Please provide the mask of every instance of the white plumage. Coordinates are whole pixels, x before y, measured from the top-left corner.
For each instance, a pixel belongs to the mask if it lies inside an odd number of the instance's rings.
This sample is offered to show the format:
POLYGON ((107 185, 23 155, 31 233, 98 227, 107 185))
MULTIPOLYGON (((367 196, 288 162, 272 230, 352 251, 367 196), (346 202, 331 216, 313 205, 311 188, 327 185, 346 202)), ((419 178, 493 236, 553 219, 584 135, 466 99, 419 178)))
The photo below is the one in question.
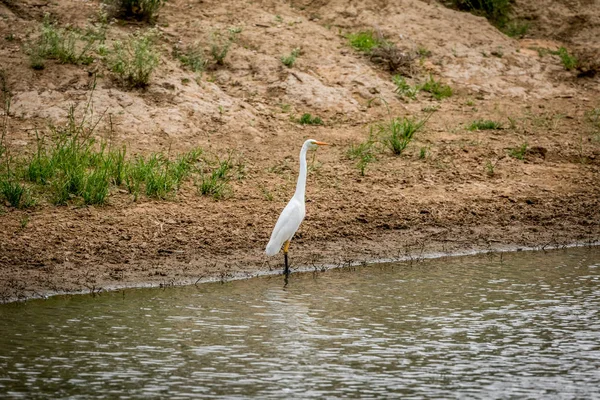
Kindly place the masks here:
MULTIPOLYGON (((311 139, 305 141, 300 152, 300 170, 295 193, 280 215, 276 223, 265 251, 268 256, 273 256, 277 254, 285 243, 291 240, 296 232, 299 228, 305 216, 305 191, 307 171, 306 158, 306 154, 309 149, 315 149, 320 145, 326 145, 327 143, 321 142, 311 139)), ((286 272, 287 270, 287 249, 283 248, 286 255, 286 272)))
POLYGON ((284 242, 291 240, 297 230, 300 226, 305 216, 305 203, 293 197, 283 210, 278 219, 266 248, 266 254, 269 256, 274 256, 279 252, 284 242))

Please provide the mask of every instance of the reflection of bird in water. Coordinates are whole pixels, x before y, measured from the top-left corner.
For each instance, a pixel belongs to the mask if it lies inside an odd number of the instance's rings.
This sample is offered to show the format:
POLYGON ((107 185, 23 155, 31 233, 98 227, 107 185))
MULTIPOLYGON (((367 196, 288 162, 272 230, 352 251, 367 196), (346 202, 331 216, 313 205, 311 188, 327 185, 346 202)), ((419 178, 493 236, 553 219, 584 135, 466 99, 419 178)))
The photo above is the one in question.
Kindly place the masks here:
POLYGON ((268 305, 269 312, 265 314, 269 317, 268 325, 272 336, 272 344, 281 354, 285 354, 290 366, 294 364, 296 368, 316 353, 315 342, 312 338, 317 337, 323 334, 319 319, 311 315, 311 305, 306 300, 303 292, 274 287, 265 292, 265 301, 268 305))
POLYGON ((300 154, 300 170, 295 193, 280 215, 273 230, 270 240, 266 247, 266 255, 271 256, 275 255, 280 251, 283 245, 285 272, 286 277, 289 274, 288 255, 287 255, 291 239, 298 229, 305 216, 305 193, 307 170, 306 154, 308 150, 316 149, 319 145, 327 145, 327 143, 321 142, 312 139, 308 139, 303 145, 300 154))

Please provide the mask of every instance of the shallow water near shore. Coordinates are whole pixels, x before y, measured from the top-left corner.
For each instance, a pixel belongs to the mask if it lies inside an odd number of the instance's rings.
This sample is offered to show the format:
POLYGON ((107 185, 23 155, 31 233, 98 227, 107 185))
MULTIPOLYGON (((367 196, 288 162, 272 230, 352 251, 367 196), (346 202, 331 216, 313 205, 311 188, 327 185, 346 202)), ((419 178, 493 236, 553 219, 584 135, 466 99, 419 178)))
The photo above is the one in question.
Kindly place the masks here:
POLYGON ((64 296, 0 306, 0 398, 90 398, 138 398, 142 397, 197 398, 281 398, 484 397, 488 398, 539 397, 593 398, 600 394, 600 247, 550 251, 483 255, 370 266, 291 275, 286 287, 282 276, 164 289, 133 289, 93 296, 64 296))

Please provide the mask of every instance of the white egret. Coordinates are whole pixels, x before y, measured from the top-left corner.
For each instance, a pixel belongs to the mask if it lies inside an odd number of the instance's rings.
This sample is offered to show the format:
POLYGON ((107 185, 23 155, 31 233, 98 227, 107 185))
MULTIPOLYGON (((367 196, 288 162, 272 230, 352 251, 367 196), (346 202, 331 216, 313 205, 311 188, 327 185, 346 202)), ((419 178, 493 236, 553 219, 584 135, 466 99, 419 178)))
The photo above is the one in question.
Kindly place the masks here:
POLYGON ((300 169, 295 192, 293 196, 281 213, 275 225, 269 242, 266 247, 266 255, 271 256, 277 255, 283 246, 285 268, 284 273, 289 275, 288 258, 288 251, 291 240, 301 224, 305 216, 305 191, 307 175, 307 168, 306 155, 308 150, 312 150, 317 148, 321 145, 328 145, 327 143, 321 142, 311 139, 305 141, 300 152, 300 169))

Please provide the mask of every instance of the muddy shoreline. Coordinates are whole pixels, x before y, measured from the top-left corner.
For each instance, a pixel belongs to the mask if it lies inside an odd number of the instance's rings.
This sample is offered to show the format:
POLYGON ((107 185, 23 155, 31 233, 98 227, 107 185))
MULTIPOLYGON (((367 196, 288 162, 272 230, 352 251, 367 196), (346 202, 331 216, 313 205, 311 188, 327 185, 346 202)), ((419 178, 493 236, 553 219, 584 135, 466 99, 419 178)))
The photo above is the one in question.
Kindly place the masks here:
MULTIPOLYGON (((359 266, 375 267, 379 264, 392 263, 416 263, 426 260, 454 257, 484 256, 489 257, 501 256, 506 253, 529 252, 542 252, 580 248, 600 247, 600 241, 594 241, 590 240, 586 242, 555 244, 548 243, 531 247, 495 244, 484 248, 470 248, 466 250, 455 249, 449 252, 445 251, 425 252, 424 248, 420 248, 419 252, 409 253, 399 256, 381 259, 359 260, 355 261, 347 260, 329 264, 322 260, 311 265, 294 265, 291 269, 291 274, 302 273, 325 273, 333 269, 354 267, 359 266)), ((1 304, 21 301, 47 299, 54 296, 72 296, 83 295, 100 296, 104 293, 130 289, 164 288, 219 283, 223 284, 234 281, 269 276, 283 276, 282 270, 272 267, 268 270, 260 269, 253 271, 230 273, 225 276, 220 273, 214 275, 206 274, 194 279, 189 277, 178 281, 172 280, 168 282, 146 281, 135 281, 120 283, 111 283, 107 282, 102 286, 83 289, 79 288, 67 289, 58 292, 47 290, 13 293, 13 297, 9 297, 8 292, 1 292, 1 304)))
MULTIPOLYGON (((0 299, 3 303, 44 298, 49 296, 82 294, 99 295, 104 292, 133 288, 168 287, 245 279, 267 275, 278 275, 282 273, 282 261, 279 256, 268 258, 251 251, 252 255, 237 251, 229 254, 198 258, 193 262, 182 262, 180 253, 174 252, 158 257, 150 257, 125 264, 96 264, 67 262, 40 269, 30 268, 10 268, 0 265, 8 278, 0 281, 0 299)), ((570 233, 548 230, 534 237, 523 235, 519 241, 486 237, 482 234, 462 236, 427 232, 416 232, 402 236, 388 233, 366 240, 346 240, 331 242, 318 242, 319 246, 329 251, 315 250, 316 244, 300 239, 293 250, 291 273, 316 271, 321 273, 333 268, 367 265, 374 267, 379 263, 390 262, 418 262, 425 259, 473 255, 495 255, 508 252, 531 251, 545 251, 575 247, 590 247, 600 245, 600 232, 570 233)), ((490 231, 489 227, 479 227, 481 231, 490 231)))

